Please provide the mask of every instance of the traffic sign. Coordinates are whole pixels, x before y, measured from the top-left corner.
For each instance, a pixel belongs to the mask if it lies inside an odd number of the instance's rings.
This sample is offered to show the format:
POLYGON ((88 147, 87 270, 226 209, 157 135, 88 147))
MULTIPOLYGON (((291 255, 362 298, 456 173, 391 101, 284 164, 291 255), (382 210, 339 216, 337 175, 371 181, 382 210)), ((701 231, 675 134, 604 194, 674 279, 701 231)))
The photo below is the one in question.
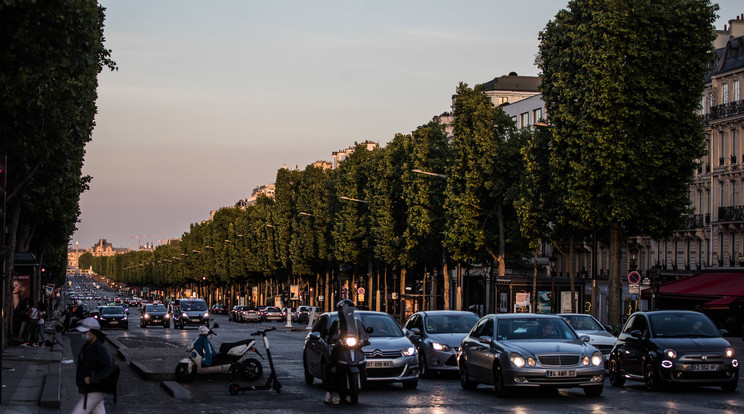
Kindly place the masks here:
POLYGON ((357 289, 357 293, 360 295, 364 295, 366 291, 363 287, 360 287, 357 289))
POLYGON ((632 285, 636 285, 641 281, 641 277, 639 273, 637 271, 633 271, 628 274, 628 280, 632 285))
POLYGON ((636 284, 634 284, 629 286, 629 293, 632 294, 639 294, 640 292, 640 286, 636 284))

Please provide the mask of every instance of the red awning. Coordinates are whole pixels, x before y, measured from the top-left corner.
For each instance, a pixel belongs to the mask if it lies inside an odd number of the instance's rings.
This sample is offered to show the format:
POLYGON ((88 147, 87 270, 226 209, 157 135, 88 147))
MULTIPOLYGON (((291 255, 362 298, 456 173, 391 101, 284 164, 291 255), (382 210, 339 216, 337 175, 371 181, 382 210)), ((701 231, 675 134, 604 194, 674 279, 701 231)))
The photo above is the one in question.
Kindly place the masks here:
POLYGON ((727 296, 722 298, 718 299, 705 303, 702 305, 704 309, 729 309, 729 305, 733 302, 740 298, 736 296, 727 296))
MULTIPOLYGON (((660 295, 670 297, 712 297, 744 297, 744 273, 702 273, 679 280, 666 283, 659 286, 660 295)), ((649 293, 651 289, 644 289, 644 295, 649 293)))

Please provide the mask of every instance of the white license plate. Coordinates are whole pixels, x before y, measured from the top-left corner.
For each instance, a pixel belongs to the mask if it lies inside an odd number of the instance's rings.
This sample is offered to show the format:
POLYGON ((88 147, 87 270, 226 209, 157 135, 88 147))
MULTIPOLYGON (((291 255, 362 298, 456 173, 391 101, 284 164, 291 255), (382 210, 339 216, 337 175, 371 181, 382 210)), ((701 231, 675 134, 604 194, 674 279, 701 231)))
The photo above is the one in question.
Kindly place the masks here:
POLYGON ((367 361, 367 368, 391 368, 393 365, 392 361, 367 361))
POLYGON ((547 370, 546 374, 548 378, 552 378, 557 377, 555 378, 570 377, 576 377, 577 373, 576 374, 576 370, 547 370))
POLYGON ((714 364, 695 364, 691 367, 693 371, 718 371, 718 365, 714 364))
POLYGON ((201 320, 198 318, 192 318, 191 321, 194 322, 198 322, 201 320))
POLYGON ((118 324, 118 321, 110 321, 110 324, 113 325, 114 325, 118 324))

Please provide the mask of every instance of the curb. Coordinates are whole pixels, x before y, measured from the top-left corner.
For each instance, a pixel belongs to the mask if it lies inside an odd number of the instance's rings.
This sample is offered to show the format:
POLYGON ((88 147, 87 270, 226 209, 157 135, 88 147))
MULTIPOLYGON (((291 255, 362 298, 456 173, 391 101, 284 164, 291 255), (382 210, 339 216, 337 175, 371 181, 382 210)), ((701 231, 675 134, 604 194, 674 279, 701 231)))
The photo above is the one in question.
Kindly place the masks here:
POLYGON ((191 393, 178 383, 174 381, 162 381, 160 385, 166 392, 174 398, 179 399, 191 399, 191 393))

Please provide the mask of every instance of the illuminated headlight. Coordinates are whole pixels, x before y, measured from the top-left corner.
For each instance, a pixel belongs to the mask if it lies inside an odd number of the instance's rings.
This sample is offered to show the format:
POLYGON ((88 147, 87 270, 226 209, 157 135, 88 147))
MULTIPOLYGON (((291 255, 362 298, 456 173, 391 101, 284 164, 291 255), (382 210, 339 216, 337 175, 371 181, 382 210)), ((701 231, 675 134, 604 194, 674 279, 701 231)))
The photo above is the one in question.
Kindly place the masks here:
POLYGON ((406 349, 405 348, 402 352, 404 356, 408 356, 415 355, 416 353, 416 348, 411 346, 406 349))
POLYGON ((509 356, 511 362, 515 367, 520 368, 524 366, 525 364, 525 360, 520 354, 516 353, 511 353, 509 356))
POLYGON ((536 364, 535 360, 531 357, 528 357, 526 361, 527 361, 527 365, 531 367, 534 367, 536 364))
POLYGON ((667 350, 666 348, 663 352, 666 357, 670 359, 676 359, 678 355, 676 351, 674 349, 668 348, 667 350))
POLYGON ((663 360, 661 363, 662 368, 668 369, 673 367, 673 362, 669 360, 663 360))
POLYGON ((345 344, 349 347, 354 347, 356 346, 358 342, 356 337, 346 337, 345 340, 345 344))
POLYGON ((434 350, 439 351, 450 351, 451 349, 448 345, 432 342, 431 345, 434 350))
POLYGON ((170 318, 170 314, 166 313, 164 316, 165 319, 169 319, 170 318))
POLYGON ((203 314, 203 318, 208 319, 210 316, 208 312, 205 312, 204 316, 203 314))
POLYGON ((145 319, 149 319, 150 317, 150 315, 149 314, 145 314, 144 317, 145 319))
POLYGON ((127 316, 125 316, 121 319, 124 320, 128 319, 127 318, 127 316))
POLYGON ((604 359, 602 353, 600 352, 596 352, 592 354, 591 361, 592 365, 596 366, 600 366, 604 363, 604 359))
POLYGON ((729 347, 728 349, 727 347, 724 353, 724 354, 726 358, 733 358, 735 354, 734 349, 729 347))
POLYGON ((590 357, 586 356, 584 356, 582 360, 582 364, 583 366, 587 366, 589 365, 591 361, 590 357))
POLYGON ((182 314, 183 319, 184 318, 188 318, 188 314, 184 312, 182 314))

